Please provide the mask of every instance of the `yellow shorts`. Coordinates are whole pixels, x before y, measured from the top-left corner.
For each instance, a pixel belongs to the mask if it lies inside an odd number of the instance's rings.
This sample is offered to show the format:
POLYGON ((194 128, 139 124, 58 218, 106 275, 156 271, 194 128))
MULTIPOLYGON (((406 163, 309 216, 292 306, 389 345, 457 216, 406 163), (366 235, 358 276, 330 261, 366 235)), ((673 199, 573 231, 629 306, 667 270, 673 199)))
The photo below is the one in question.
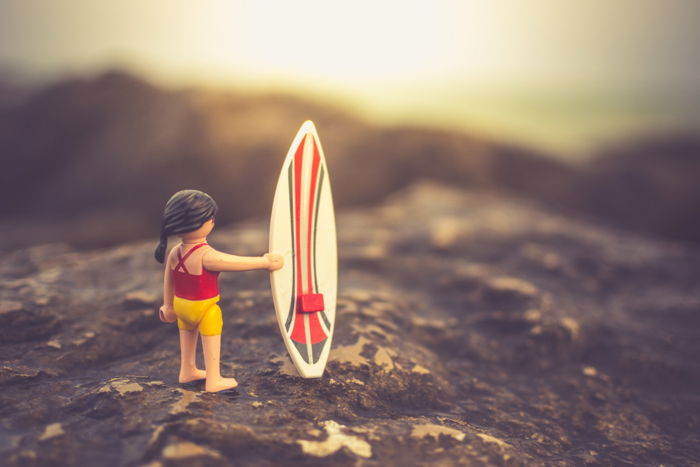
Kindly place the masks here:
POLYGON ((190 331, 198 329, 201 335, 210 336, 221 334, 223 325, 222 314, 220 307, 218 305, 219 295, 205 300, 189 300, 178 297, 174 297, 174 311, 178 318, 178 328, 190 331))

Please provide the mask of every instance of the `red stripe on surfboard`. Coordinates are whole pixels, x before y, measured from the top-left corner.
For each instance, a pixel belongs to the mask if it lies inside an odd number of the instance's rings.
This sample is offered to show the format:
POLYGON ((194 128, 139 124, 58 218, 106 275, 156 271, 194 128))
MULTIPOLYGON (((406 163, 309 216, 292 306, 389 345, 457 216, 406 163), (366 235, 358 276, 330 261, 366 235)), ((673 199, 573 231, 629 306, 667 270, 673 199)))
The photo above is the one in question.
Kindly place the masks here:
MULTIPOLYGON (((315 212, 316 192, 320 162, 320 154, 314 138, 312 134, 306 134, 295 153, 294 160, 294 190, 295 246, 296 274, 298 281, 297 297, 303 294, 313 293, 313 270, 314 264, 312 260, 313 230, 313 224, 315 212), (301 220, 301 205, 307 201, 302 199, 302 178, 305 148, 308 143, 312 145, 311 175, 308 205, 308 222, 302 225, 301 220), (307 244, 307 253, 305 257, 301 256, 301 230, 306 228, 307 244), (307 271, 307 278, 302 277, 302 261, 306 261, 307 271)), ((309 337, 313 345, 327 339, 327 334, 323 329, 319 320, 318 313, 309 313, 309 337)), ((290 338, 299 343, 305 344, 307 341, 303 316, 304 315, 295 310, 296 316, 290 338)))
POLYGON ((313 137, 310 138, 313 147, 312 168, 311 175, 312 173, 309 202, 309 211, 307 253, 307 280, 309 293, 315 292, 313 289, 312 270, 314 266, 314 262, 312 260, 312 252, 313 220, 315 212, 314 207, 316 199, 316 186, 320 161, 320 157, 317 146, 313 137))
POLYGON ((310 338, 312 344, 315 344, 324 340, 327 336, 322 328, 319 320, 318 313, 310 313, 309 316, 310 338))
POLYGON ((295 230, 296 234, 295 241, 295 253, 297 268, 297 277, 299 281, 299 290, 300 294, 305 292, 301 279, 302 279, 300 251, 300 227, 301 221, 300 217, 301 213, 301 179, 304 148, 306 143, 306 135, 295 152, 294 163, 294 172, 295 178, 294 182, 295 202, 295 230))
MULTIPOLYGON (((297 288, 298 296, 302 293, 302 285, 299 280, 301 277, 301 266, 299 254, 300 248, 300 216, 301 178, 303 155, 305 140, 304 138, 299 145, 296 151, 293 162, 294 166, 294 211, 295 233, 295 254, 294 254, 296 266, 297 288)), ((290 338, 301 343, 306 343, 306 335, 302 316, 296 313, 296 306, 294 312, 296 314, 290 338)))
MULTIPOLYGON (((313 234, 313 230, 315 210, 318 177, 320 162, 320 156, 318 146, 316 143, 315 138, 311 137, 310 141, 313 146, 312 167, 311 173, 312 173, 309 202, 309 212, 307 255, 308 290, 315 292, 314 288, 313 275, 314 261, 312 261, 312 242, 316 240, 312 238, 313 234)), ((318 313, 311 313, 309 317, 310 339, 312 344, 316 344, 326 339, 327 335, 321 325, 319 318, 318 313)))
POLYGON ((306 336, 304 322, 302 313, 297 313, 296 316, 292 331, 290 336, 292 340, 296 341, 305 345, 306 341, 306 336))

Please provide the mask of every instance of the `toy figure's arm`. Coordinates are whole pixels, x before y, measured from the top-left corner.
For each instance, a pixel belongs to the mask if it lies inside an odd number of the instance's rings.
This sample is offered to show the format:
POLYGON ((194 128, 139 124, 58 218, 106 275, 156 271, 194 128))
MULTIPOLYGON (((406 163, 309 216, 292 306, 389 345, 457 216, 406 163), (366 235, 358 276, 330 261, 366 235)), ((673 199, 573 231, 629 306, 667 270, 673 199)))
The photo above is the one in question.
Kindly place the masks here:
POLYGON ((172 275, 170 266, 171 254, 169 254, 165 262, 164 274, 163 301, 163 305, 159 311, 159 316, 162 322, 174 322, 177 318, 173 309, 174 295, 174 288, 172 280, 172 275))
POLYGON ((247 257, 231 255, 217 251, 212 248, 204 254, 202 259, 204 268, 211 271, 243 271, 259 269, 266 269, 272 271, 279 269, 283 266, 283 259, 281 255, 267 253, 261 257, 247 257))

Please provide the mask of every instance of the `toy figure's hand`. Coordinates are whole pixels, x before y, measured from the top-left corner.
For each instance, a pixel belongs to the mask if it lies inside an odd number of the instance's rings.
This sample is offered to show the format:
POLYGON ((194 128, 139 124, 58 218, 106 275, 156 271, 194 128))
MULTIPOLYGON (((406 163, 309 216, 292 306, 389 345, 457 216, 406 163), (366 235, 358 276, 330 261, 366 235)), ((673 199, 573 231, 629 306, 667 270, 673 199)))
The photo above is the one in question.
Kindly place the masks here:
POLYGON ((159 316, 161 321, 167 323, 171 323, 176 321, 177 317, 172 307, 172 306, 163 305, 159 310, 159 316))
POLYGON ((265 256, 269 263, 268 270, 273 271, 281 269, 283 267, 284 263, 283 257, 281 255, 269 253, 267 253, 263 256, 265 256))

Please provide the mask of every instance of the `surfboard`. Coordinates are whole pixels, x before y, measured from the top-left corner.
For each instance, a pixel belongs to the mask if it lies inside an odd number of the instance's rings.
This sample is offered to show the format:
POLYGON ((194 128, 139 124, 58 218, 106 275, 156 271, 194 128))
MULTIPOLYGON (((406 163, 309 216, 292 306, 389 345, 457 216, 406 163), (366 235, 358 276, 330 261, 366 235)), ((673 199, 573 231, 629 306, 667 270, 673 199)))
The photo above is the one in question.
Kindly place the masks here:
POLYGON ((322 376, 329 356, 335 324, 337 285, 337 247, 334 208, 328 171, 322 147, 314 124, 310 121, 305 121, 293 141, 282 166, 273 201, 270 226, 269 252, 284 255, 284 267, 271 273, 271 285, 275 311, 281 334, 287 350, 300 375, 305 378, 317 378, 322 376))

